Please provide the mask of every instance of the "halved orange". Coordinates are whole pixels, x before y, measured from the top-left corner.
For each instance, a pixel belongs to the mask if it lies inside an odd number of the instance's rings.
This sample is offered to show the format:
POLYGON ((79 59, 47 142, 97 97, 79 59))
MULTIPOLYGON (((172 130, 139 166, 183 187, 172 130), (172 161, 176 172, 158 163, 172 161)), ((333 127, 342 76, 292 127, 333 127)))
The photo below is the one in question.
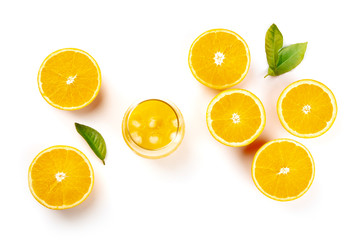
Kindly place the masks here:
POLYGON ((232 90, 227 90, 220 93, 212 99, 207 109, 206 119, 208 128, 213 137, 220 142, 228 146, 237 147, 248 145, 256 139, 262 132, 265 126, 265 110, 259 98, 249 91, 242 89, 230 89, 232 90))
POLYGON ((252 178, 257 188, 268 197, 280 201, 288 201, 296 199, 302 196, 310 187, 313 181, 315 173, 315 167, 313 159, 310 153, 305 146, 293 140, 287 139, 276 139, 265 144, 256 152, 252 165, 252 178))
POLYGON ((323 84, 317 81, 309 79, 303 79, 291 84, 283 90, 278 100, 277 106, 277 110, 280 121, 286 130, 297 137, 308 138, 318 137, 330 129, 334 122, 337 114, 337 106, 335 97, 331 90, 323 84))
POLYGON ((48 148, 40 152, 31 163, 28 174, 29 187, 32 194, 38 202, 48 208, 58 210, 71 208, 80 204, 88 197, 93 187, 94 181, 94 175, 92 166, 86 156, 80 151, 72 147, 59 145, 48 148))
POLYGON ((243 38, 236 33, 232 31, 224 29, 214 29, 205 32, 195 39, 190 48, 188 60, 191 71, 194 77, 203 84, 211 88, 218 89, 224 89, 235 85, 242 81, 248 72, 250 64, 250 52, 247 44, 243 38))
POLYGON ((100 69, 94 58, 84 51, 79 49, 69 48, 65 48, 56 51, 50 54, 42 63, 38 74, 38 86, 41 94, 48 103, 54 107, 64 110, 76 110, 85 107, 93 101, 99 92, 101 83, 101 76, 100 69))

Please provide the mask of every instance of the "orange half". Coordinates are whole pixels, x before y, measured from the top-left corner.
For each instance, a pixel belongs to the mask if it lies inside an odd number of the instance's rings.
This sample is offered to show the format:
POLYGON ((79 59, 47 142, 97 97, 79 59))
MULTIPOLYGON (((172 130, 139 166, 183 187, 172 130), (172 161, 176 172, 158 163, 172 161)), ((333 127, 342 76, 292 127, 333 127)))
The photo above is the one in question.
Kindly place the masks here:
POLYGON ((263 194, 272 199, 280 201, 288 201, 296 199, 302 196, 310 187, 313 181, 315 173, 315 167, 313 159, 309 151, 305 146, 293 140, 287 139, 277 139, 267 143, 260 148, 255 155, 252 165, 252 177, 256 186, 263 194))
POLYGON ((61 49, 50 54, 42 63, 38 75, 38 85, 40 93, 47 102, 54 107, 64 110, 75 110, 83 108, 92 102, 99 92, 101 84, 101 76, 100 69, 94 58, 84 51, 79 49, 69 48, 61 49))
POLYGON ((318 137, 328 131, 334 122, 337 114, 337 105, 335 97, 331 90, 323 84, 317 81, 309 79, 303 79, 291 84, 283 90, 278 100, 277 107, 277 112, 281 123, 286 130, 297 137, 308 138, 318 137))
POLYGON ((211 88, 218 89, 224 89, 236 85, 244 79, 249 69, 250 63, 250 52, 247 44, 243 38, 235 32, 225 29, 214 29, 205 32, 195 39, 190 48, 188 60, 190 69, 194 77, 203 84, 211 88))
POLYGON ((44 150, 37 155, 30 165, 28 175, 29 187, 32 194, 38 202, 48 208, 58 210, 71 208, 76 206, 83 202, 89 195, 93 187, 94 181, 94 175, 92 166, 86 156, 78 150, 69 146, 54 146, 44 150))
POLYGON ((207 109, 206 119, 208 128, 213 137, 220 142, 228 146, 237 147, 248 145, 256 139, 262 132, 265 126, 265 110, 259 98, 249 91, 242 89, 230 89, 222 92, 216 96, 214 98, 210 103, 207 109))

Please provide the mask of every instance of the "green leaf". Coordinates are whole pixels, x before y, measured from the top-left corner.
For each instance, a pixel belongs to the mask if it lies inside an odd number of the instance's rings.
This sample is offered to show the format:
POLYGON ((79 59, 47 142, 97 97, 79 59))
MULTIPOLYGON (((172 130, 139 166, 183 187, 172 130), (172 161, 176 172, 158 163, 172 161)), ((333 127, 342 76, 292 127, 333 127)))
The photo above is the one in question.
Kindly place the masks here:
POLYGON ((292 44, 292 45, 286 47, 282 47, 283 45, 283 37, 280 31, 275 24, 272 24, 267 31, 265 38, 265 48, 267 60, 269 66, 268 73, 265 77, 269 76, 277 76, 287 72, 293 69, 300 64, 304 57, 306 50, 307 46, 307 42, 303 43, 292 44))
POLYGON ((106 154, 106 145, 104 139, 100 133, 94 129, 90 127, 78 123, 74 123, 77 131, 86 141, 94 152, 102 161, 105 166, 105 161, 104 161, 106 154))
POLYGON ((278 59, 278 53, 281 48, 282 48, 283 44, 283 37, 280 31, 276 25, 272 24, 269 28, 266 33, 265 40, 265 48, 267 60, 269 67, 268 71, 268 75, 274 75, 274 73, 278 59))
POLYGON ((307 47, 307 42, 303 43, 299 43, 288 46, 281 49, 280 50, 278 54, 278 60, 276 65, 275 72, 274 70, 276 76, 287 72, 293 69, 301 63, 304 57, 307 47))

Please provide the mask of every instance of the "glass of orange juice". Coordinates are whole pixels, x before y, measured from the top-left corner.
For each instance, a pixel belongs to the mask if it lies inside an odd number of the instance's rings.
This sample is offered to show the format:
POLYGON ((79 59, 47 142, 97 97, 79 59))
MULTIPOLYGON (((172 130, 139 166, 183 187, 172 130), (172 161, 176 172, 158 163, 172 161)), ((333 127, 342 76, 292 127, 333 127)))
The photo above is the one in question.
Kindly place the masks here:
POLYGON ((179 109, 172 102, 156 99, 149 99, 132 104, 125 113, 123 120, 122 127, 123 136, 126 143, 134 152, 143 157, 150 158, 160 158, 168 155, 174 151, 180 144, 184 136, 185 129, 185 125, 183 117, 179 109))

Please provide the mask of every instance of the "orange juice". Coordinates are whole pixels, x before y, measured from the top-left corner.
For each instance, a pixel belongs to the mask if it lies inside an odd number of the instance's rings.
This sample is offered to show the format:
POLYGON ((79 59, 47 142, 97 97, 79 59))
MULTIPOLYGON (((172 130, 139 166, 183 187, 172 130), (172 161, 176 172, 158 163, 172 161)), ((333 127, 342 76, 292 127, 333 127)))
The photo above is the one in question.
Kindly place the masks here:
POLYGON ((123 134, 125 141, 131 149, 141 156, 149 158, 159 158, 167 155, 174 151, 180 144, 184 135, 184 121, 180 111, 174 104, 156 99, 149 99, 133 105, 127 111, 124 117, 123 124, 123 134))

